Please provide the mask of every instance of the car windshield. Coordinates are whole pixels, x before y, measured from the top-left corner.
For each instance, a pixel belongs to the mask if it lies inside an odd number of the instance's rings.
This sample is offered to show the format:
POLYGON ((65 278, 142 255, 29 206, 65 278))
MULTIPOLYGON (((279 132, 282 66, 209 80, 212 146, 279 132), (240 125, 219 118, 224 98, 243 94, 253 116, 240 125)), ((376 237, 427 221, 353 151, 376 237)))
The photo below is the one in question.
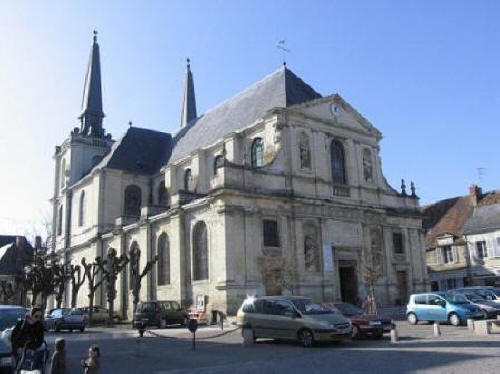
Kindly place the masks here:
POLYGON ((335 312, 321 305, 313 302, 309 299, 294 299, 292 300, 291 300, 295 307, 302 313, 307 315, 320 314, 331 314, 335 312))
POLYGON ((335 304, 335 306, 343 315, 348 317, 362 315, 366 313, 360 308, 348 303, 341 303, 339 304, 335 304))
POLYGON ((443 295, 444 299, 453 304, 467 304, 469 303, 463 295, 459 294, 453 294, 447 293, 443 295))
POLYGON ((2 331, 7 328, 11 327, 15 325, 19 319, 21 319, 26 315, 26 311, 24 309, 18 308, 14 308, 10 309, 4 309, 0 310, 0 331, 2 331))

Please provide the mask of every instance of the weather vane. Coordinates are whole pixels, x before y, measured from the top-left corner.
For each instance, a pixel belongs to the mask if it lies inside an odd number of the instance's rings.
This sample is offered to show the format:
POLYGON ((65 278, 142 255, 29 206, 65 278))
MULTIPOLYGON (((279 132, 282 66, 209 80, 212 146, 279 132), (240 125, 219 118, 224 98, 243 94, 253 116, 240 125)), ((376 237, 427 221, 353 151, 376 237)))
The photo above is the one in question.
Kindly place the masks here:
POLYGON ((286 41, 284 40, 280 40, 277 45, 277 48, 281 50, 283 55, 283 65, 287 66, 286 65, 286 53, 292 52, 291 51, 291 50, 286 48, 285 45, 286 41))

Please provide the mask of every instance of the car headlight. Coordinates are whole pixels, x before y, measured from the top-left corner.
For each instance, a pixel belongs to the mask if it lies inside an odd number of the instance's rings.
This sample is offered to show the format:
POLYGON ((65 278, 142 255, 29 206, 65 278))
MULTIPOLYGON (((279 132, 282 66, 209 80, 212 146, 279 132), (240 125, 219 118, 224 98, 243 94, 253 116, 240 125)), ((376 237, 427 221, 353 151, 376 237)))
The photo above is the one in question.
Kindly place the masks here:
POLYGON ((332 324, 328 321, 320 321, 318 322, 322 327, 334 329, 334 325, 332 324))

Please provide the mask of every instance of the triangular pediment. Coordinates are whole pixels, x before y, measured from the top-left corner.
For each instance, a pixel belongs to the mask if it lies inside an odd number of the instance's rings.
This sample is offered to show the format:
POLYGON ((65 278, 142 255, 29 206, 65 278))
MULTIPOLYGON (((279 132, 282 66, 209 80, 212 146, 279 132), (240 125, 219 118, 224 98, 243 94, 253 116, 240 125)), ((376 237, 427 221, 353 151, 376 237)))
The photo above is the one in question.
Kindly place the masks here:
POLYGON ((371 123, 358 112, 338 94, 334 94, 329 96, 310 101, 302 104, 290 107, 293 111, 298 111, 307 117, 329 123, 334 126, 336 125, 359 132, 365 133, 380 138, 381 134, 371 123))

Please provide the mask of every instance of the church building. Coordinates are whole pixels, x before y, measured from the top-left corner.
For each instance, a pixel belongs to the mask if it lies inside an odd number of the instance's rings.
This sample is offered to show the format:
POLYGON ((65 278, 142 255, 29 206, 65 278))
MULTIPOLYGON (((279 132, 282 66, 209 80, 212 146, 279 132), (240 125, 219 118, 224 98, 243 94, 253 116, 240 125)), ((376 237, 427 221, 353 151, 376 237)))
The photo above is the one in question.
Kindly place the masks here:
MULTIPOLYGON (((131 126, 116 140, 104 131, 99 46, 94 36, 85 84, 79 127, 75 127, 54 153, 55 175, 53 197, 53 247, 68 263, 79 264, 84 256, 90 262, 97 256, 105 257, 110 247, 123 254, 135 249, 140 250, 140 267, 158 255, 158 261, 142 282, 141 300, 175 300, 188 307, 203 299, 208 310, 220 310, 233 315, 248 295, 269 295, 290 294, 308 296, 318 301, 346 300, 354 303, 364 299, 368 292, 367 274, 377 274, 374 280, 378 303, 386 305, 405 304, 410 293, 424 291, 428 285, 421 214, 413 182, 408 193, 403 181, 401 192, 388 185, 382 171, 379 145, 382 134, 338 94, 322 96, 284 65, 276 71, 201 115, 197 113, 193 75, 188 60, 179 129, 175 134, 131 126)), ((129 266, 118 278, 116 308, 126 318, 132 315, 132 297, 129 266)), ((86 283, 78 294, 78 306, 88 305, 86 283)), ((106 305, 105 287, 96 294, 95 305, 106 305)))

